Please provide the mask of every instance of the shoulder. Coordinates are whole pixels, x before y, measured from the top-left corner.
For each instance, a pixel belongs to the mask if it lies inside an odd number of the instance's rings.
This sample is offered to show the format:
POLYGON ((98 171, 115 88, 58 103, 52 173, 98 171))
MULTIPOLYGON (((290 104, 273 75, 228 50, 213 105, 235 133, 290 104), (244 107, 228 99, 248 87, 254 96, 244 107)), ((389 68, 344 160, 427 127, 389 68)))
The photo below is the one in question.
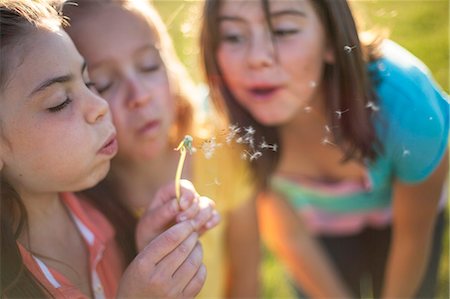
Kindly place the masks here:
POLYGON ((369 69, 372 75, 380 108, 378 118, 378 127, 385 150, 394 167, 394 174, 401 180, 408 182, 420 181, 426 178, 437 166, 445 151, 447 144, 449 125, 449 98, 434 80, 428 68, 417 58, 405 49, 391 41, 386 41, 383 45, 382 50, 383 54, 382 58, 370 64, 369 69))

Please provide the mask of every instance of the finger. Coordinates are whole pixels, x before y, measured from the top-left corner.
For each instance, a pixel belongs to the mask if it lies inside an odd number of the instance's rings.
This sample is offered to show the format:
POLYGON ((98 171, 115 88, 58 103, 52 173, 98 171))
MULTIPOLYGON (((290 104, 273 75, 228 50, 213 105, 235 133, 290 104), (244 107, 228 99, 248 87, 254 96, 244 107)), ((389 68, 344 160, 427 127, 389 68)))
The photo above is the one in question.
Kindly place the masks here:
POLYGON ((203 256, 203 251, 202 247, 198 241, 190 254, 187 258, 173 274, 173 278, 175 283, 181 286, 180 293, 189 282, 195 275, 199 269, 202 264, 203 256))
POLYGON ((194 199, 188 208, 182 212, 177 215, 177 221, 179 222, 184 221, 188 219, 191 219, 195 217, 199 211, 200 207, 199 206, 199 202, 198 197, 195 197, 194 199))
POLYGON ((212 216, 208 220, 205 225, 202 226, 198 231, 199 235, 201 235, 208 230, 212 229, 213 228, 219 224, 221 220, 221 217, 219 213, 215 210, 212 212, 212 216))
POLYGON ((207 272, 206 268, 204 264, 202 264, 195 275, 188 284, 183 291, 183 297, 192 298, 196 296, 201 290, 206 280, 207 272))
POLYGON ((193 233, 194 227, 191 221, 185 221, 176 224, 167 230, 162 233, 148 244, 140 254, 148 255, 148 263, 152 266, 156 265, 159 262, 166 256, 172 252, 193 233))
POLYGON ((177 270, 188 258, 188 257, 192 252, 195 247, 198 240, 198 234, 195 232, 193 232, 182 242, 171 252, 164 257, 156 266, 157 270, 160 272, 163 277, 172 277, 177 270))
POLYGON ((197 193, 193 185, 190 181, 186 180, 181 180, 180 183, 181 188, 180 201, 180 207, 183 211, 184 210, 188 209, 195 199, 197 199, 199 195, 197 193))
POLYGON ((197 214, 193 220, 194 225, 196 229, 200 229, 203 225, 205 225, 212 215, 214 208, 215 205, 213 201, 206 197, 201 197, 200 200, 200 209, 197 214))

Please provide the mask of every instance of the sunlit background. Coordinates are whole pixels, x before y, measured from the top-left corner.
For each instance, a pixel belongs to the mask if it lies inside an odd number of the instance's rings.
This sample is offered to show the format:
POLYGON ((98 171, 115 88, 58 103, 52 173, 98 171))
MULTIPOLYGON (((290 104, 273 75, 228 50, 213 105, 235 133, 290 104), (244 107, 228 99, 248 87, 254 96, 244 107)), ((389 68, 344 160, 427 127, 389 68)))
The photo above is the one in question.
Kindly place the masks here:
MULTIPOLYGON (((437 81, 444 90, 449 94, 449 0, 361 0, 357 1, 353 0, 351 3, 360 23, 363 19, 365 28, 383 28, 389 30, 390 38, 406 48, 422 60, 430 69, 437 81)), ((199 54, 197 37, 198 31, 198 21, 201 15, 201 1, 163 0, 154 0, 153 2, 163 17, 175 44, 178 54, 187 67, 194 79, 198 82, 202 82, 198 58, 199 54)), ((268 251, 264 249, 264 260, 262 268, 263 298, 290 298, 294 297, 282 268, 268 251)), ((437 298, 449 299, 449 234, 447 228, 444 240, 443 257, 441 263, 437 298)))

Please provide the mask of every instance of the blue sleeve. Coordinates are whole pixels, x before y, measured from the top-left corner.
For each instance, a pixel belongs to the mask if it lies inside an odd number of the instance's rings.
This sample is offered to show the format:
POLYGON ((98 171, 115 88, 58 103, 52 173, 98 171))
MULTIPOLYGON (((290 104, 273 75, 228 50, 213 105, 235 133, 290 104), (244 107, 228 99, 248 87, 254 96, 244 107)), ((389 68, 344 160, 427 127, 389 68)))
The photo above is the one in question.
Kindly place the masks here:
POLYGON ((395 178, 406 183, 415 183, 425 180, 438 166, 448 146, 449 120, 449 98, 434 82, 427 68, 407 51, 401 48, 396 50, 402 55, 393 58, 388 56, 377 63, 381 66, 381 80, 377 91, 380 102, 381 110, 385 123, 386 133, 381 139, 385 149, 386 154, 391 162, 392 172, 395 178))

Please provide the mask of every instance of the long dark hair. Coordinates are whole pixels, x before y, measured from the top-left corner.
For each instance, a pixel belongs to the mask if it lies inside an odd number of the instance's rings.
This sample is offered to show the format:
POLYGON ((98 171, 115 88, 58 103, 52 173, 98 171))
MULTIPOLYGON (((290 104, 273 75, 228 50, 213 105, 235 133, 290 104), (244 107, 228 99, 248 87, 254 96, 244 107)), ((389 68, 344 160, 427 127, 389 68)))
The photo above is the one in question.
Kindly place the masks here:
MULTIPOLYGON (((369 73, 366 68, 366 63, 378 58, 378 45, 381 39, 373 39, 371 43, 364 44, 360 42, 357 29, 349 6, 346 0, 315 0, 311 2, 323 25, 328 39, 333 48, 335 63, 325 65, 323 81, 327 102, 326 113, 335 142, 340 146, 344 153, 344 161, 352 159, 359 161, 373 161, 382 150, 372 120, 374 116, 373 111, 366 107, 371 103, 376 106, 377 100, 369 73), (341 119, 336 118, 335 111, 343 111, 351 107, 341 119), (351 47, 352 55, 346 54, 346 47, 351 47)), ((212 100, 218 110, 224 112, 232 123, 238 123, 245 126, 252 126, 256 129, 257 134, 274 143, 279 143, 280 139, 277 127, 269 127, 258 123, 237 101, 223 80, 216 56, 220 41, 219 22, 218 24, 221 1, 215 0, 205 0, 201 29, 200 45, 206 79, 209 85, 212 100)), ((276 169, 281 153, 277 152, 270 155, 265 155, 251 164, 255 178, 262 186, 266 186, 269 178, 276 169)), ((260 0, 268 24, 271 29, 269 9, 270 5, 270 0, 260 0)))
MULTIPOLYGON (((36 298, 51 297, 50 293, 44 287, 25 266, 16 241, 27 225, 27 213, 25 207, 18 194, 4 178, 0 172, 0 199, 1 245, 0 274, 1 278, 0 291, 1 297, 10 298, 36 298)), ((29 0, 0 0, 0 50, 1 54, 0 69, 0 90, 4 89, 12 70, 15 66, 11 61, 12 55, 17 55, 17 51, 24 39, 37 29, 46 30, 53 30, 61 25, 63 20, 53 8, 45 3, 29 0)))

